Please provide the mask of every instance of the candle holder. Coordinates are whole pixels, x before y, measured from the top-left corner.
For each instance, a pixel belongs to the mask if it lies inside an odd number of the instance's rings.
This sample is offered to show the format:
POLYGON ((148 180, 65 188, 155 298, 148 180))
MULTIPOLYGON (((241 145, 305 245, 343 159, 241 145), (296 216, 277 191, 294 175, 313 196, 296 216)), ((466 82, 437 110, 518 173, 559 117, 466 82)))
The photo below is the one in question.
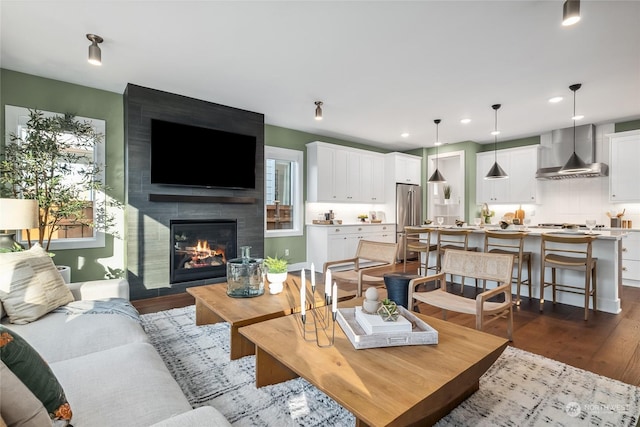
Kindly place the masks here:
MULTIPOLYGON (((330 347, 334 345, 335 337, 335 325, 337 312, 330 309, 333 302, 332 296, 325 294, 325 305, 322 307, 317 307, 315 295, 315 286, 312 286, 311 303, 309 310, 310 316, 313 321, 307 324, 306 306, 304 315, 301 311, 302 331, 302 336, 304 340, 310 342, 315 341, 319 348, 330 347)), ((306 283, 301 282, 301 286, 306 286, 306 283)))

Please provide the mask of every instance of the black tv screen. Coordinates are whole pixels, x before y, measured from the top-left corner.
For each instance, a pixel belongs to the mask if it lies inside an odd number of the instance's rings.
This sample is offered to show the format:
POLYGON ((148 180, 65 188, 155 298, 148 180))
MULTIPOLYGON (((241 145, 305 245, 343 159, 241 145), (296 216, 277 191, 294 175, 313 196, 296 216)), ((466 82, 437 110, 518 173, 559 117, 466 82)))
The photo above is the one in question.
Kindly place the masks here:
POLYGON ((151 120, 151 183, 156 184, 197 187, 255 189, 256 137, 248 135, 154 119, 151 120))

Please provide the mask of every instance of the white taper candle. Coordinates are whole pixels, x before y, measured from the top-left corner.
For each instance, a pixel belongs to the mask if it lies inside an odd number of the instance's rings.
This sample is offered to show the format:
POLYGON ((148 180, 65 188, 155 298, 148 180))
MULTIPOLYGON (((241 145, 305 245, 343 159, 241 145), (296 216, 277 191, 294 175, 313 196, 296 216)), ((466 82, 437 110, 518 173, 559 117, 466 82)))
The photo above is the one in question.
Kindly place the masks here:
POLYGON ((338 302, 337 293, 337 284, 335 281, 333 284, 333 293, 332 308, 332 312, 334 312, 334 314, 337 310, 337 300, 338 302))
POLYGON ((301 287, 300 291, 301 309, 301 315, 305 315, 306 311, 306 286, 305 271, 303 268, 301 271, 301 287))
POLYGON ((311 285, 314 290, 315 288, 315 270, 314 263, 312 263, 311 266, 311 285))

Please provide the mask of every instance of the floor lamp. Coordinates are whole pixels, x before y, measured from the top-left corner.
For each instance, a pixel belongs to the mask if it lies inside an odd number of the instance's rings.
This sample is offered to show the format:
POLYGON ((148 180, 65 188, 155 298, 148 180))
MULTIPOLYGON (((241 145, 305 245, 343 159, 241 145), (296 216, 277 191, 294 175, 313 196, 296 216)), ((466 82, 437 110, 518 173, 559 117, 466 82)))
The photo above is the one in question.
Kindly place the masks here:
POLYGON ((16 245, 23 247, 15 241, 15 232, 9 232, 15 230, 38 228, 38 204, 36 200, 28 199, 18 199, 0 198, 0 230, 4 230, 4 233, 0 233, 0 249, 6 249, 10 250, 15 249, 16 245))

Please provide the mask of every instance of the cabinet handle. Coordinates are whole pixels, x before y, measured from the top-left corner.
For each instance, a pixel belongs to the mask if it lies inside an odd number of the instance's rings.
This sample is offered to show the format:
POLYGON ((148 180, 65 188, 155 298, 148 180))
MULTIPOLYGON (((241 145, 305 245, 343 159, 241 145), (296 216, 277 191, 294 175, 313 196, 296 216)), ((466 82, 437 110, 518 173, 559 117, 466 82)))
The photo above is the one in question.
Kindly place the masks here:
POLYGON ((622 267, 622 271, 627 271, 627 267, 622 267))
POLYGON ((627 252, 627 248, 625 247, 623 247, 622 252, 627 252))

